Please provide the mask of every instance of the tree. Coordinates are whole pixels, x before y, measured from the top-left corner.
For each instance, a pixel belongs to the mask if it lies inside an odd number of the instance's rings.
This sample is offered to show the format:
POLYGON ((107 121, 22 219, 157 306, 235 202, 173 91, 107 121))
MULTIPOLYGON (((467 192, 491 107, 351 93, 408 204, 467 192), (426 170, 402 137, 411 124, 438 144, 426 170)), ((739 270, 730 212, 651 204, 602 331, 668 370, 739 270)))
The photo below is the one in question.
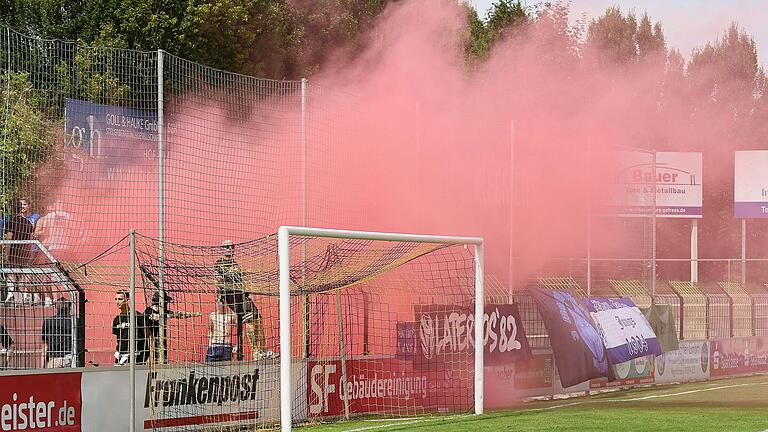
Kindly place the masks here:
POLYGON ((737 27, 736 23, 732 23, 724 33, 721 39, 694 50, 687 67, 687 76, 693 100, 699 110, 708 107, 726 111, 732 119, 748 117, 755 107, 755 102, 765 94, 766 74, 758 62, 756 45, 752 37, 737 27))
POLYGON ((486 59, 490 54, 494 44, 506 37, 518 34, 532 21, 532 10, 523 4, 521 0, 500 0, 493 4, 484 20, 480 19, 474 8, 468 8, 468 33, 465 45, 465 55, 470 62, 486 59))
POLYGON ((27 74, 6 72, 0 76, 0 84, 4 90, 0 95, 0 104, 7 109, 7 115, 2 124, 2 144, 3 178, 0 184, 0 193, 5 201, 28 192, 27 187, 34 182, 39 167, 48 161, 54 154, 55 149, 54 130, 58 129, 55 123, 48 120, 39 107, 43 106, 38 93, 31 84, 27 74))
POLYGON ((651 60, 661 63, 666 54, 665 39, 660 22, 653 24, 647 14, 642 15, 639 24, 633 11, 624 15, 618 7, 610 7, 599 17, 591 21, 588 27, 585 49, 586 56, 602 67, 623 66, 643 61, 651 60))

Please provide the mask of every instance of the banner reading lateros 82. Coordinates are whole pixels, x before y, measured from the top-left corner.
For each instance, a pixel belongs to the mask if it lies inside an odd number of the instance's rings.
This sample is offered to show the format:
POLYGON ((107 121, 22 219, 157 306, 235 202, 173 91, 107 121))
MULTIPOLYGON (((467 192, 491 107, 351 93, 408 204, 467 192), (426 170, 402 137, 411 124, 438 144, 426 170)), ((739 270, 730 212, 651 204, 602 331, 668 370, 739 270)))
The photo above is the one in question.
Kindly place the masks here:
POLYGON ((51 374, 0 376, 0 431, 19 431, 34 430, 38 431, 77 432, 81 431, 81 396, 80 389, 81 373, 58 373, 51 374))

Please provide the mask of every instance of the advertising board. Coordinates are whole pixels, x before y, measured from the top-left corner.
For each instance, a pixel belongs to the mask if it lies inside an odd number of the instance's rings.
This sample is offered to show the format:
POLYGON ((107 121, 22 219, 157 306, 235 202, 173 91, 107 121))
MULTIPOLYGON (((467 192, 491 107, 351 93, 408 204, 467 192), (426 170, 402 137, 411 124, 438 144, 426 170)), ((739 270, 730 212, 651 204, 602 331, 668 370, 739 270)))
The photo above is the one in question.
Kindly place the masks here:
POLYGON ((655 383, 661 383, 685 382, 709 379, 710 359, 709 342, 705 341, 681 341, 677 350, 667 352, 655 358, 656 368, 655 383))
POLYGON ((636 152, 616 152, 614 182, 609 189, 608 198, 603 212, 612 215, 629 217, 634 216, 650 216, 655 199, 657 217, 700 218, 703 214, 702 171, 702 152, 657 152, 655 172, 652 153, 636 152), (655 183, 655 198, 652 190, 655 183))
POLYGON ((0 431, 19 431, 34 430, 44 432, 50 431, 69 432, 74 432, 82 430, 81 372, 69 372, 54 374, 50 373, 15 375, 0 375, 0 431))
POLYGON ((352 414, 369 414, 391 410, 393 407, 405 405, 429 412, 443 412, 470 408, 474 400, 474 378, 471 370, 457 371, 447 367, 427 371, 414 368, 413 363, 390 358, 378 358, 364 359, 360 358, 347 360, 344 365, 340 360, 318 361, 311 361, 307 364, 306 373, 307 390, 306 399, 309 416, 334 417, 344 415, 346 409, 352 414), (348 399, 348 409, 344 406, 345 394, 348 399), (346 366, 346 375, 342 368, 346 366))
POLYGON ((711 352, 710 354, 711 376, 716 377, 747 374, 768 371, 768 337, 745 337, 743 338, 736 338, 715 340, 710 343, 711 352))
POLYGON ((753 150, 751 151, 735 151, 734 190, 734 212, 736 218, 768 218, 768 150, 753 150))

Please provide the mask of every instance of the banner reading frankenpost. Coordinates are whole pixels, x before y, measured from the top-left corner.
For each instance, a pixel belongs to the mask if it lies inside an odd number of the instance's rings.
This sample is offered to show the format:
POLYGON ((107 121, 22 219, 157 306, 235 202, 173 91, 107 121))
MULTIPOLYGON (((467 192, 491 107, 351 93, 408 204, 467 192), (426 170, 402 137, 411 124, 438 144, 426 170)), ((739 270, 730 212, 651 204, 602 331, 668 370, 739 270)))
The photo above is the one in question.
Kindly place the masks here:
POLYGON ((735 218, 768 218, 768 150, 758 150, 756 151, 735 151, 734 206, 735 218))
POLYGON ((636 358, 661 354, 661 350, 656 336, 646 318, 633 302, 627 298, 613 299, 592 297, 584 301, 595 322, 611 363, 616 364, 623 363, 636 358))
POLYGON ((644 152, 616 152, 615 182, 611 186, 605 205, 604 212, 608 214, 627 217, 636 216, 650 216, 653 208, 654 200, 653 187, 655 183, 655 209, 657 217, 701 218, 703 214, 702 173, 702 152, 656 152, 655 179, 654 176, 653 154, 644 152))

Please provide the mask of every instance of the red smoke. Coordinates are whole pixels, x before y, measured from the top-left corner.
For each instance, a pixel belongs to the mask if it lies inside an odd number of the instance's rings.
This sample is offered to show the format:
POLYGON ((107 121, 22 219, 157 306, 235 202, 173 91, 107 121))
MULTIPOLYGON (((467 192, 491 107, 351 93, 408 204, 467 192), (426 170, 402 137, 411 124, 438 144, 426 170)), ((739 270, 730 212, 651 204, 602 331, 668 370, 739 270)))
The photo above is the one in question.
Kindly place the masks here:
MULTIPOLYGON (((230 92, 204 86, 179 96, 167 95, 166 115, 177 129, 167 135, 166 196, 166 239, 187 243, 215 244, 226 238, 245 240, 272 233, 282 224, 305 224, 319 227, 482 236, 487 240, 487 271, 506 282, 510 247, 510 222, 514 217, 514 251, 517 276, 522 283, 555 257, 585 257, 588 213, 605 196, 616 147, 639 147, 663 151, 704 151, 705 215, 701 230, 702 255, 733 256, 737 254, 736 231, 730 231, 726 238, 711 235, 730 223, 732 211, 728 207, 734 149, 756 145, 758 133, 734 136, 729 113, 702 105, 709 94, 675 92, 675 74, 664 74, 666 59, 647 60, 629 67, 605 63, 598 54, 573 42, 562 7, 554 6, 534 23, 497 44, 488 60, 469 67, 462 58, 462 43, 467 34, 466 8, 451 1, 416 0, 391 4, 368 35, 365 52, 351 60, 339 55, 309 82, 306 121, 306 191, 302 179, 300 99, 298 85, 274 82, 268 91, 251 84, 239 84, 230 92), (515 181, 515 212, 510 212, 511 183, 515 181), (307 204, 305 219, 302 201, 305 195, 307 204), (706 107, 692 112, 691 105, 706 107)), ((157 172, 151 160, 142 175, 121 177, 105 186, 101 178, 64 182, 61 193, 91 232, 90 250, 100 251, 132 227, 150 236, 157 236, 157 172), (101 186, 88 190, 85 181, 101 186)), ((594 255, 607 250, 641 257, 648 239, 612 231, 600 232, 600 221, 593 223, 594 255)), ((660 235, 660 253, 686 257, 686 221, 662 221, 660 232, 675 240, 664 246, 660 235)), ((133 166, 145 166, 147 161, 134 161, 133 166)))

